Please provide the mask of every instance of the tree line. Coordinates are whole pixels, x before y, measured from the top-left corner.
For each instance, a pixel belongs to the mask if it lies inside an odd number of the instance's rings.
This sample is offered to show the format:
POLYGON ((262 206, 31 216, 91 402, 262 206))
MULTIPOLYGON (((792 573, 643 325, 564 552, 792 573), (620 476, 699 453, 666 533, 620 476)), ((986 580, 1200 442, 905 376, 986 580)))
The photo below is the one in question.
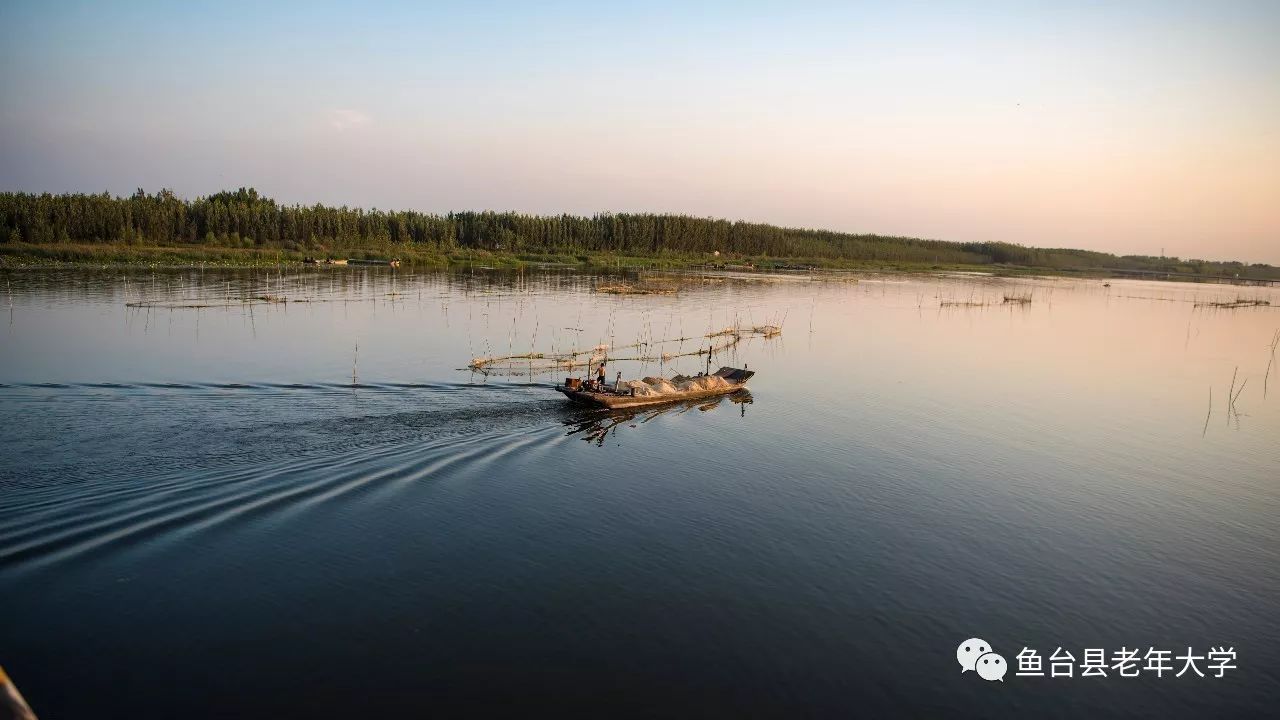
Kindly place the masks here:
POLYGON ((150 195, 140 189, 132 195, 0 193, 0 243, 56 243, 254 247, 320 252, 359 248, 394 252, 397 247, 414 247, 445 252, 468 248, 519 253, 609 252, 640 255, 714 253, 759 257, 942 264, 1003 264, 1060 269, 1127 269, 1251 277, 1280 277, 1280 269, 1269 266, 1142 256, 1122 256, 1083 250, 1033 248, 1007 243, 960 243, 903 237, 778 227, 766 224, 668 214, 632 213, 601 213, 588 217, 567 215, 545 216, 489 211, 439 214, 342 207, 283 205, 248 187, 191 200, 182 199, 167 189, 150 195))

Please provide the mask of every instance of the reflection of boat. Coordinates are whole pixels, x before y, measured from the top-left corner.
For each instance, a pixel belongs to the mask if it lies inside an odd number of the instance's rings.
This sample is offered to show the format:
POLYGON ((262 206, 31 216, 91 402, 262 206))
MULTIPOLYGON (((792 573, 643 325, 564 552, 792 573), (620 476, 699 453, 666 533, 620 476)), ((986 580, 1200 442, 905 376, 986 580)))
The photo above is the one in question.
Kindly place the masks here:
MULTIPOLYGON (((572 428, 567 435, 582 435, 582 439, 602 447, 605 439, 611 434, 616 436, 620 429, 637 427, 664 415, 680 415, 695 409, 700 412, 708 412, 722 406, 727 397, 719 396, 709 400, 702 399, 668 402, 663 404, 612 410, 606 409, 583 410, 564 420, 564 424, 572 428)), ((746 405, 752 404, 754 400, 749 390, 740 389, 727 395, 728 400, 739 407, 740 414, 745 417, 746 405)))
POLYGON ((723 367, 715 373, 688 378, 674 378, 676 390, 660 392, 637 392, 647 390, 643 383, 616 384, 612 386, 590 386, 572 378, 567 379, 563 385, 557 385, 555 389, 575 402, 613 409, 665 404, 680 401, 698 400, 730 394, 745 389, 747 381, 755 374, 752 370, 723 367))

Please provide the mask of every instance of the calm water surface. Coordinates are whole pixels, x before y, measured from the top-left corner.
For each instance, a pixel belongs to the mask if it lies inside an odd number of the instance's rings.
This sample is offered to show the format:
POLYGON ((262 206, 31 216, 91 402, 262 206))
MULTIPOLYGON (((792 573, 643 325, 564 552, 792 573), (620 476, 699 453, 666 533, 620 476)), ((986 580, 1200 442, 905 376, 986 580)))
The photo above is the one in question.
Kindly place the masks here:
MULTIPOLYGON (((1280 705, 1280 367, 1266 370, 1280 315, 1280 290, 1205 285, 975 277, 689 278, 675 296, 609 296, 592 291, 597 278, 567 272, 430 274, 351 268, 303 272, 8 272, 0 335, 0 660, 42 718, 514 715, 550 708, 617 715, 813 717, 870 715, 1213 716, 1261 714, 1280 705), (475 357, 609 345, 634 358, 634 342, 693 337, 658 347, 673 354, 695 349, 714 329, 781 321, 780 338, 746 340, 713 361, 757 370, 749 396, 619 416, 570 408, 549 385, 563 373, 520 375, 518 365, 487 376, 461 370, 475 357), (1012 662, 1024 646, 1047 656, 1060 646, 1081 660, 1083 648, 1236 649, 1238 669, 1207 677, 981 679, 956 665, 956 644, 976 635, 1012 662), (1227 310, 1202 305, 1242 297, 1270 300, 1273 306, 1227 310), (289 303, 245 302, 260 295, 291 298, 289 303)), ((626 377, 702 370, 703 358, 614 362, 626 377)))

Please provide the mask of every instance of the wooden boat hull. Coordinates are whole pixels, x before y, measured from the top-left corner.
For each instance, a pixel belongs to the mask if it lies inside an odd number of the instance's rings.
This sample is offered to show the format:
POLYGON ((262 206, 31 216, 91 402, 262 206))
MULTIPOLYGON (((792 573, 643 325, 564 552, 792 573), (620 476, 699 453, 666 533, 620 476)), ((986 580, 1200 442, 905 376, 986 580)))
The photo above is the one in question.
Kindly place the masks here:
POLYGON ((729 381, 728 385, 716 388, 655 395, 634 395, 609 392, 595 392, 580 388, 572 388, 565 385, 557 385, 555 389, 564 394, 573 402, 611 409, 620 409, 663 404, 682 401, 697 400, 727 395, 746 389, 747 382, 755 373, 750 371, 724 367, 714 374, 729 381))
POLYGON ((573 402, 611 409, 618 409, 661 404, 681 401, 696 400, 731 394, 746 389, 746 383, 740 383, 721 388, 645 396, 635 396, 574 390, 562 386, 556 386, 556 390, 563 393, 573 402))

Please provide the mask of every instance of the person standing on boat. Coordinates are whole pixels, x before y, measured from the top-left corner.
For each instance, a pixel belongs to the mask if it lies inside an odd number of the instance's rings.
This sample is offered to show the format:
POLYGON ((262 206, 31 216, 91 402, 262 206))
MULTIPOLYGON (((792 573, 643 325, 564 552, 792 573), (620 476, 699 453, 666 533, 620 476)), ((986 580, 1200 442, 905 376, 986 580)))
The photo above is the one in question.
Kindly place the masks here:
POLYGON ((603 360, 598 367, 597 376, 597 383, 600 388, 603 389, 606 379, 606 365, 603 360))

